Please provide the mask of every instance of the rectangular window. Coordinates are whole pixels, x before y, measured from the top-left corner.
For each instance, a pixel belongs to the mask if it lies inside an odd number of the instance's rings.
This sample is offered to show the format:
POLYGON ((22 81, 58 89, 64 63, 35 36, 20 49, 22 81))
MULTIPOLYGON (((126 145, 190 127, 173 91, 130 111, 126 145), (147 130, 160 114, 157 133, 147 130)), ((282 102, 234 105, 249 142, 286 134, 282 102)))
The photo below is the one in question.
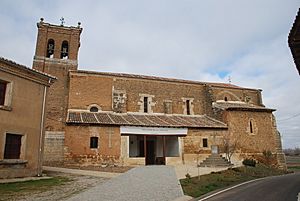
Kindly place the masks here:
POLYGON ((4 105, 5 101, 5 97, 7 85, 7 82, 0 80, 0 105, 4 105))
POLYGON ((21 145, 21 141, 22 135, 10 134, 6 134, 5 150, 4 153, 4 159, 20 159, 21 145))
POLYGON ((91 137, 90 140, 90 148, 98 148, 98 137, 91 137))
POLYGON ((144 113, 148 113, 148 97, 144 97, 144 113))
POLYGON ((190 100, 186 100, 186 114, 189 115, 190 115, 190 100))
POLYGON ((202 138, 203 146, 204 147, 208 147, 208 139, 204 138, 203 140, 202 138))

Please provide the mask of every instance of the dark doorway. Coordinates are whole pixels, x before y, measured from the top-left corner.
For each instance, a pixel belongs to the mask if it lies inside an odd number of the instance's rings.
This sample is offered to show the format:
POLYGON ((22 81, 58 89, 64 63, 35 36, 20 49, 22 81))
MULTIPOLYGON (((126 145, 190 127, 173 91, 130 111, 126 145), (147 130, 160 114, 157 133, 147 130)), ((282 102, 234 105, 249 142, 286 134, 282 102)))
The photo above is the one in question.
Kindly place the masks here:
POLYGON ((155 163, 155 141, 146 141, 146 165, 154 165, 155 163))

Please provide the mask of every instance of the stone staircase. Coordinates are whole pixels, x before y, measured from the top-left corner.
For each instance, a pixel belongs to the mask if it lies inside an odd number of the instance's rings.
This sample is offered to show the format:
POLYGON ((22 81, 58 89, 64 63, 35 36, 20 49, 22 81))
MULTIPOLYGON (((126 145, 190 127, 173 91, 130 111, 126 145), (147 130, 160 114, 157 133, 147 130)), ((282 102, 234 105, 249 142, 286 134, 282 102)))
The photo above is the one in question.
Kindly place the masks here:
POLYGON ((198 167, 229 167, 234 165, 230 163, 226 158, 221 156, 222 155, 216 154, 212 154, 198 165, 200 166, 198 167))

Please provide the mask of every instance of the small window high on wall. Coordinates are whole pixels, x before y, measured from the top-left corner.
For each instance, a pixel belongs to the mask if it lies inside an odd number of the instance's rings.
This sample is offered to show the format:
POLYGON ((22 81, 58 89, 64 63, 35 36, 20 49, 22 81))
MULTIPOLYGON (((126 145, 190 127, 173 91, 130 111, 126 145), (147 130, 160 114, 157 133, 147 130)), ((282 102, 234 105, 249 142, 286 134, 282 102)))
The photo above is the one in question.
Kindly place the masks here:
POLYGON ((190 100, 186 100, 186 114, 189 115, 191 114, 190 107, 190 100))
POLYGON ((49 39, 48 41, 47 48, 47 56, 46 54, 47 58, 53 58, 54 57, 54 53, 55 43, 53 39, 49 39))
POLYGON ((207 138, 204 138, 202 139, 203 147, 208 147, 208 139, 207 138))
POLYGON ((144 97, 143 103, 144 105, 144 113, 148 113, 148 97, 144 97))
POLYGON ((69 50, 68 43, 67 41, 63 41, 62 43, 61 50, 61 57, 59 58, 64 59, 68 59, 68 54, 69 50))
POLYGON ((98 137, 91 137, 90 140, 90 148, 98 148, 98 137))

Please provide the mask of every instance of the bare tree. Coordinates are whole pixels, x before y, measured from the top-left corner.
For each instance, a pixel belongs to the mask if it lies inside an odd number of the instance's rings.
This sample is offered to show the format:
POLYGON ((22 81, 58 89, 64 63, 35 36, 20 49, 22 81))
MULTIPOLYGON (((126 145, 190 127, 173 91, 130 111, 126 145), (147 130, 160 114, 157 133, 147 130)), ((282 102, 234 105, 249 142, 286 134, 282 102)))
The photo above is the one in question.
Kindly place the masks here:
POLYGON ((223 150, 226 155, 226 159, 230 162, 231 162, 231 158, 232 156, 235 152, 238 146, 238 144, 237 140, 232 138, 228 136, 227 136, 223 138, 223 150))

